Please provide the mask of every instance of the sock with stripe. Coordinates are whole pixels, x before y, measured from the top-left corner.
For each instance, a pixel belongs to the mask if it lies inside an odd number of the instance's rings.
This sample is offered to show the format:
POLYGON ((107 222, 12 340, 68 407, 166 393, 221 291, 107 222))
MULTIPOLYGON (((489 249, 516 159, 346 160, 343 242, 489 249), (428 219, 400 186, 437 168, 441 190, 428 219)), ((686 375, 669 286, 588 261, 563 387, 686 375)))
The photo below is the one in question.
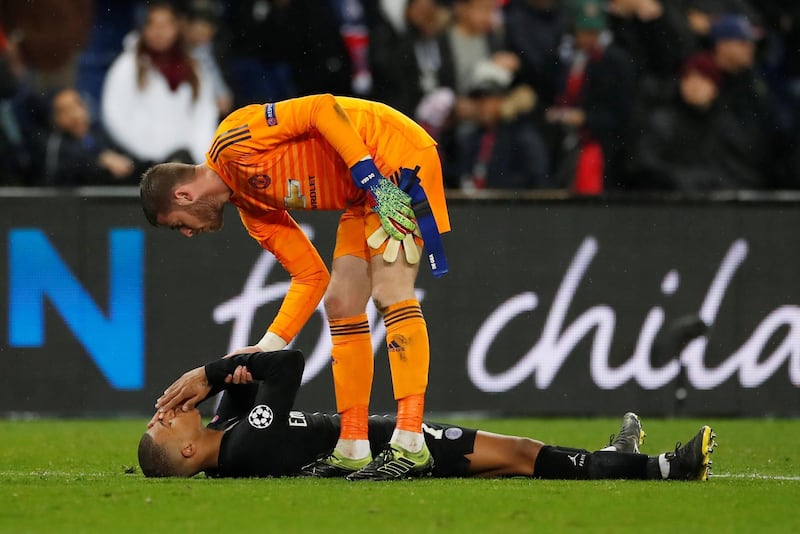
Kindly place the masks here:
POLYGON ((425 442, 421 438, 421 428, 424 412, 424 395, 427 387, 430 352, 427 328, 419 303, 416 299, 409 299, 390 305, 382 310, 386 329, 386 337, 395 398, 398 402, 398 415, 395 436, 391 442, 399 444, 411 452, 417 452, 425 442), (415 434, 415 437, 404 433, 415 434))
POLYGON ((341 416, 340 439, 336 447, 337 451, 346 458, 359 459, 369 454, 368 429, 368 411, 374 367, 371 338, 367 314, 342 319, 329 320, 329 324, 332 341, 332 368, 337 409, 341 416))

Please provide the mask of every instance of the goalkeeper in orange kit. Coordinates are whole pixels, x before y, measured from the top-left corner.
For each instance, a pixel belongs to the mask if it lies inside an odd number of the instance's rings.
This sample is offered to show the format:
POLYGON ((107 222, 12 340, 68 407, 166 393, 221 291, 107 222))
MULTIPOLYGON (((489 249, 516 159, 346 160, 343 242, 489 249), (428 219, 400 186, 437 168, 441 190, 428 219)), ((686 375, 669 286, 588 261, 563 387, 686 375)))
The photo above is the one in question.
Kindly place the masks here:
MULTIPOLYGON (((444 196, 441 166, 434 140, 410 119, 384 104, 325 94, 241 108, 222 121, 202 166, 168 163, 153 166, 141 177, 140 192, 144 213, 151 224, 175 229, 188 237, 222 228, 224 204, 234 204, 248 233, 276 257, 291 276, 290 287, 273 322, 257 344, 234 351, 230 355, 283 349, 297 334, 323 298, 332 338, 332 366, 337 407, 342 423, 335 449, 302 470, 308 476, 379 480, 420 476, 431 472, 433 461, 422 435, 422 426, 430 356, 427 327, 413 288, 422 256, 438 277, 448 270, 438 235, 451 229, 444 196), (366 306, 371 297, 383 316, 395 399, 398 403, 396 428, 384 450, 373 458, 368 437, 368 412, 373 373, 373 355, 366 306), (317 250, 288 213, 289 209, 344 210, 339 223, 330 275, 317 250)), ((189 372, 169 387, 156 403, 160 415, 180 404, 190 410, 199 399, 193 393, 200 374, 189 372)))

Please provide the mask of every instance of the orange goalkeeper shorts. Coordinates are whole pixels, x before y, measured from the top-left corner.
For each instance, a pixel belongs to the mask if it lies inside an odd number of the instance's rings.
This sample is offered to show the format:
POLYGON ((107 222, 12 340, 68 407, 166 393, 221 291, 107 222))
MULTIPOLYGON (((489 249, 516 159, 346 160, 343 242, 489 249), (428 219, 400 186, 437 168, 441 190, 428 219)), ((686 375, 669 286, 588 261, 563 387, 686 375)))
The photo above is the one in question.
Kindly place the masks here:
MULTIPOLYGON (((371 257, 383 253, 386 246, 386 241, 377 249, 371 249, 367 243, 367 238, 380 227, 380 218, 365 204, 350 206, 340 218, 333 257, 336 258, 347 255, 355 256, 369 261, 371 257)), ((450 230, 449 216, 446 205, 441 165, 438 152, 435 146, 430 146, 414 153, 414 161, 410 161, 404 166, 412 168, 416 166, 420 167, 418 174, 440 233, 444 233, 450 230)), ((415 240, 419 246, 423 245, 423 240, 415 235, 415 240)), ((395 169, 390 173, 385 175, 390 176, 399 169, 395 169)), ((382 173, 386 169, 381 168, 382 173)))

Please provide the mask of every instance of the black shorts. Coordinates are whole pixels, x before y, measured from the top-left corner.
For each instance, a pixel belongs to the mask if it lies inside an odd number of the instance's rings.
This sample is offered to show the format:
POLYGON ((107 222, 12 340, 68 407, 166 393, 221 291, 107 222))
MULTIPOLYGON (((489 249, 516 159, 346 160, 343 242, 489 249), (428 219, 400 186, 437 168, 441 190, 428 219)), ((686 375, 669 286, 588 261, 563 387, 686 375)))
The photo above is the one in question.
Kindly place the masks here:
MULTIPOLYGON (((442 478, 465 477, 469 476, 469 466, 470 462, 465 456, 473 452, 477 430, 446 424, 426 421, 423 425, 423 434, 434 461, 433 477, 442 478)), ((380 450, 390 439, 395 426, 395 418, 390 416, 384 416, 372 415, 369 420, 369 437, 373 454, 377 454, 380 450)))
POLYGON ((441 478, 470 476, 469 469, 470 462, 465 456, 473 453, 477 430, 458 426, 431 422, 425 422, 423 426, 423 433, 428 447, 434 459, 433 477, 441 478))

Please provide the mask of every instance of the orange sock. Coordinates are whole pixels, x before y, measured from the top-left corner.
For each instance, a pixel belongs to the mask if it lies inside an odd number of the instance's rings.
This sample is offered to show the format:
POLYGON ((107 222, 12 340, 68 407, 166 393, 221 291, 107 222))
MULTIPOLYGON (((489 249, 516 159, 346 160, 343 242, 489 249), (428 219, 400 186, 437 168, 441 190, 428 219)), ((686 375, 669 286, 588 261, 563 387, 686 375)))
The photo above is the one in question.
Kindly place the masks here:
POLYGON ((399 400, 397 429, 420 433, 424 409, 424 395, 427 387, 430 352, 427 328, 419 303, 416 299, 409 299, 386 307, 383 311, 387 335, 387 344, 395 399, 399 400))
POLYGON ((363 405, 354 406, 345 410, 340 413, 340 438, 351 440, 368 440, 368 406, 363 405))
POLYGON ((329 321, 332 343, 332 368, 337 406, 337 410, 341 415, 341 426, 340 439, 364 440, 368 439, 368 411, 374 367, 373 354, 368 319, 365 313, 354 317, 329 321))
POLYGON ((396 429, 419 433, 423 430, 421 427, 424 415, 424 394, 416 394, 402 398, 398 400, 398 405, 396 425, 396 429))

